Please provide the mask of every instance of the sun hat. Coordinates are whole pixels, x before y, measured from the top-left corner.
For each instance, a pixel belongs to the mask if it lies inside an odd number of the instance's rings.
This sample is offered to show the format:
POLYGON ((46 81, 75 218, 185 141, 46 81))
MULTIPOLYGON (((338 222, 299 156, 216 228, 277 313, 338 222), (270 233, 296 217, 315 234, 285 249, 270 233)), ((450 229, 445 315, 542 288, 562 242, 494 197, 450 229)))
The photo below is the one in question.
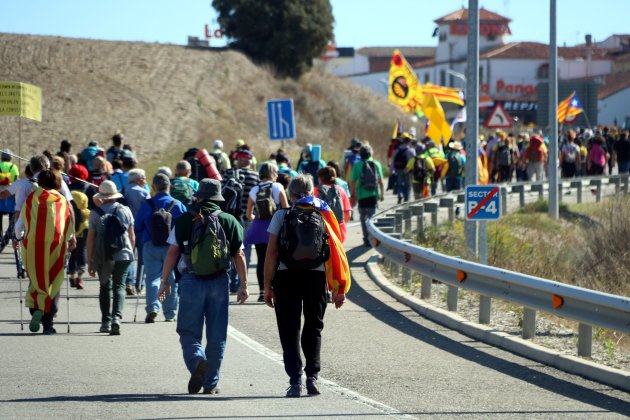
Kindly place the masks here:
POLYGON ((201 200, 221 201, 225 201, 225 200, 221 193, 221 183, 215 179, 206 178, 199 181, 199 187, 197 191, 193 194, 193 197, 203 199, 201 200))
POLYGON ((104 180, 99 186, 99 192, 93 196, 94 198, 104 200, 120 198, 124 196, 118 191, 116 186, 114 182, 109 180, 104 180))

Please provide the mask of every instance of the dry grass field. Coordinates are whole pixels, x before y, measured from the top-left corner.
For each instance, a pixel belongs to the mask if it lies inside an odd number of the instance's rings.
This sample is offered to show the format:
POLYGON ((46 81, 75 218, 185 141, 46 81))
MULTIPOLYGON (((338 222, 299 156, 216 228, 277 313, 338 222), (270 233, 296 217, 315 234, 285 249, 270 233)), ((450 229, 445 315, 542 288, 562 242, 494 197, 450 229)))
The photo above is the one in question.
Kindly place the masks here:
MULTIPOLYGON (((276 78, 266 69, 255 65, 242 54, 232 51, 193 49, 182 46, 135 42, 118 42, 52 37, 0 34, 0 80, 30 83, 42 88, 42 123, 23 120, 23 154, 28 155, 46 148, 56 151, 61 140, 67 137, 73 145, 73 151, 79 152, 91 138, 108 148, 113 133, 117 130, 124 132, 140 159, 149 168, 158 162, 171 165, 191 146, 210 147, 214 139, 221 138, 229 149, 237 138, 244 138, 261 160, 281 142, 269 142, 267 135, 266 100, 292 97, 295 101, 297 140, 286 144, 293 159, 304 143, 323 144, 323 159, 337 159, 353 135, 370 140, 379 155, 384 153, 395 119, 401 115, 387 100, 344 80, 329 75, 317 68, 297 81, 276 78)), ((3 117, 0 121, 0 146, 18 150, 18 117, 3 117)))

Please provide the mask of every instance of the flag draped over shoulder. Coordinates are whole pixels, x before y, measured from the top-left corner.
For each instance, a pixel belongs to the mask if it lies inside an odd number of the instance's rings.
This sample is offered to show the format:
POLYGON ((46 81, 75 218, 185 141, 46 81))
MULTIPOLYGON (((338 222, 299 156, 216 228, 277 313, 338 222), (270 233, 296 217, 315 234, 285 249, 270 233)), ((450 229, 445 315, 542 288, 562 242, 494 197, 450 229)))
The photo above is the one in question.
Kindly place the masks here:
POLYGON ((573 122, 576 116, 583 112, 583 109, 575 91, 570 95, 558 105, 557 111, 558 121, 561 123, 569 122, 573 122))
POLYGON ((434 94, 428 94, 424 96, 423 103, 423 111, 426 117, 429 121, 426 131, 426 135, 430 138, 437 144, 442 143, 442 144, 447 143, 451 139, 452 131, 450 126, 447 121, 442 107, 439 101, 434 94), (444 142, 441 141, 443 137, 444 142))
POLYGON ((63 282, 67 240, 74 230, 70 222, 70 212, 68 202, 58 191, 39 188, 28 196, 22 209, 20 216, 24 225, 25 235, 23 243, 25 248, 24 259, 27 271, 31 280, 26 299, 26 306, 48 312, 50 311, 52 298, 58 293, 63 282))
POLYGON ((414 113, 419 105, 417 101, 420 99, 419 90, 419 83, 415 74, 412 68, 397 48, 394 52, 390 65, 388 92, 388 96, 389 100, 404 109, 405 111, 414 113))
POLYGON ((349 290, 351 285, 350 271, 345 251, 341 242, 341 237, 338 223, 332 211, 327 203, 313 196, 309 196, 298 200, 294 205, 305 208, 313 208, 321 214, 325 222, 327 232, 329 236, 330 256, 329 260, 325 263, 327 281, 329 289, 337 294, 342 293, 346 294, 349 290))

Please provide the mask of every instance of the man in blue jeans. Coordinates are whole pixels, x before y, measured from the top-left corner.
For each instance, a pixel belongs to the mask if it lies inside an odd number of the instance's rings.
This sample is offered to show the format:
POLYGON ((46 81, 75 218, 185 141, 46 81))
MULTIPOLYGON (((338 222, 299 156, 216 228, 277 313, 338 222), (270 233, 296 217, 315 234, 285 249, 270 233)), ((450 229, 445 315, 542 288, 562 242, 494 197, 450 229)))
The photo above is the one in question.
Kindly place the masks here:
POLYGON ((153 197, 146 200, 140 207, 136 216, 134 230, 141 239, 143 245, 144 270, 146 281, 146 314, 145 323, 154 323, 158 314, 162 309, 166 322, 175 321, 178 303, 177 285, 175 281, 175 276, 173 272, 169 273, 168 278, 172 293, 168 297, 162 305, 159 301, 158 294, 163 265, 169 246, 166 240, 169 236, 170 230, 159 217, 154 221, 154 212, 164 209, 168 213, 170 213, 173 221, 187 211, 184 204, 170 195, 170 179, 164 174, 158 172, 153 179, 152 184, 156 193, 153 197))
MULTIPOLYGON (((219 202, 224 201, 219 181, 212 179, 202 179, 198 191, 193 195, 198 205, 198 214, 185 213, 175 221, 175 227, 168 239, 169 247, 162 273, 160 288, 158 294, 161 302, 172 292, 168 278, 182 253, 181 266, 182 277, 179 283, 180 306, 177 322, 177 332, 180 337, 184 360, 191 375, 188 385, 188 392, 193 395, 203 389, 203 394, 216 394, 227 336, 229 295, 229 277, 227 268, 206 276, 196 275, 190 265, 185 263, 191 255, 193 225, 199 216, 215 214, 224 233, 229 255, 235 266, 241 281, 237 294, 237 303, 244 303, 248 297, 246 265, 243 250, 243 228, 236 218, 226 212, 220 212, 219 202), (204 349, 202 343, 204 320, 206 325, 206 345, 204 349)), ((208 260, 213 258, 209 251, 208 260)))

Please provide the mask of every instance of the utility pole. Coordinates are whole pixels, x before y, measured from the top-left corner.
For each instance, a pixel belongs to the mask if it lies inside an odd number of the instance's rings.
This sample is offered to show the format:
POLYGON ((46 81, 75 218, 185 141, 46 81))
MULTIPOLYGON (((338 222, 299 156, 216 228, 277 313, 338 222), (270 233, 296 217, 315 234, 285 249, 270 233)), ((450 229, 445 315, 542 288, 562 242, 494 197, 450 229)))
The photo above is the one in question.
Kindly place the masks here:
POLYGON ((550 62, 549 83, 549 142, 548 165, 549 196, 548 211, 549 216, 553 219, 559 219, 559 214, 558 163, 558 120, 557 116, 558 94, 558 86, 557 55, 556 0, 550 0, 550 35, 549 58, 550 62))

